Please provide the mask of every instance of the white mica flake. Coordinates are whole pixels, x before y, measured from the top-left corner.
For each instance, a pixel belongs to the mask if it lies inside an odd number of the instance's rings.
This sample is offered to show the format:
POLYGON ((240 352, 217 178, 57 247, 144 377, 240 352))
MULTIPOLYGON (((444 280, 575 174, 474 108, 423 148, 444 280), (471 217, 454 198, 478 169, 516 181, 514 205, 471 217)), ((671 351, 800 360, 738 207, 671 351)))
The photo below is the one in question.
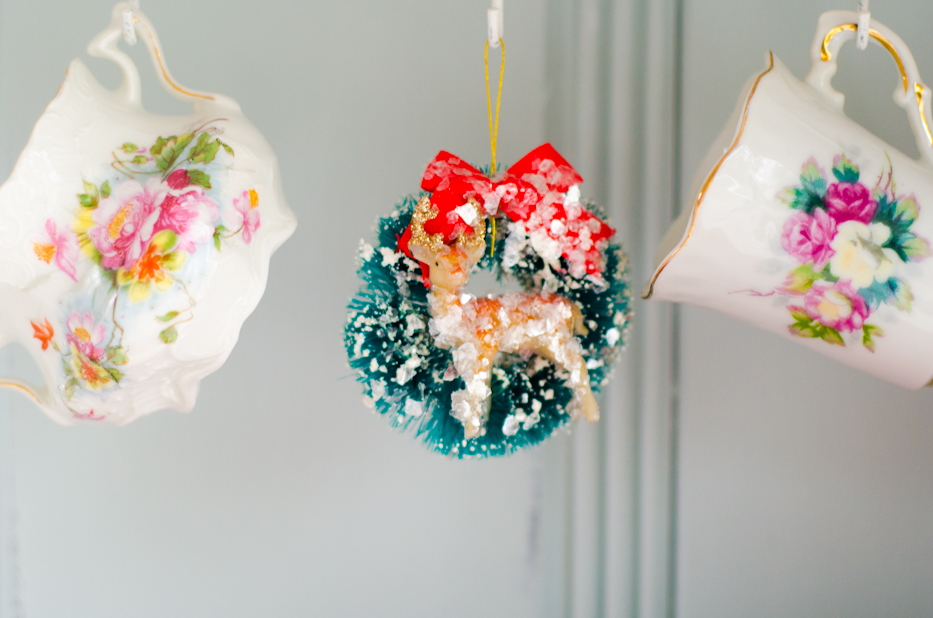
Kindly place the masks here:
POLYGON ((416 332, 423 329, 425 326, 425 322, 418 316, 414 314, 409 314, 406 318, 407 325, 405 330, 406 336, 411 337, 416 332))
POLYGON ((404 410, 405 414, 414 418, 420 417, 423 413, 424 410, 422 402, 417 400, 411 399, 407 399, 405 405, 404 410))
POLYGON ((509 414, 505 419, 503 423, 502 431, 504 435, 508 436, 512 436, 516 434, 521 426, 520 422, 515 415, 509 414))
POLYGON ((361 260, 364 262, 368 261, 374 254, 374 247, 366 242, 361 240, 360 244, 359 253, 361 260))
MULTIPOLYGON (((526 431, 530 429, 540 421, 540 414, 538 410, 536 410, 524 420, 522 424, 522 428, 526 431)), ((540 408, 540 403, 538 407, 540 408)))
POLYGON ((469 202, 465 204, 454 209, 454 210, 468 225, 473 226, 479 215, 474 205, 469 202))
POLYGON ((381 246, 379 250, 382 256, 382 266, 394 266, 403 255, 402 253, 398 253, 389 248, 381 246))
POLYGON ((581 191, 578 185, 572 185, 567 191, 565 200, 565 204, 579 203, 581 196, 581 191))
POLYGON ((619 329, 613 327, 607 331, 606 335, 606 339, 609 345, 615 345, 615 343, 619 341, 620 337, 619 329))

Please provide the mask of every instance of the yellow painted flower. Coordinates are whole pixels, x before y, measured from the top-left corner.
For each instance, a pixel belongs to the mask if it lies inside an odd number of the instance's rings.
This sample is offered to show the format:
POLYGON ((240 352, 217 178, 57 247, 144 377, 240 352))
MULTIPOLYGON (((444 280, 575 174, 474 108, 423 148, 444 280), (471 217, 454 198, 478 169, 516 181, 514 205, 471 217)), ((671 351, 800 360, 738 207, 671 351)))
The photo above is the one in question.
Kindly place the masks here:
POLYGON ((91 390, 98 391, 113 387, 115 381, 112 375, 98 363, 88 359, 73 343, 70 345, 72 354, 70 360, 70 365, 75 378, 86 388, 91 390))
POLYGON ((145 251, 128 271, 122 267, 118 270, 116 279, 119 286, 129 286, 129 297, 134 302, 140 302, 148 298, 154 289, 161 291, 166 291, 173 285, 174 279, 170 273, 181 268, 186 260, 187 254, 182 251, 171 251, 177 243, 177 237, 175 233, 169 230, 163 230, 154 236, 145 251))

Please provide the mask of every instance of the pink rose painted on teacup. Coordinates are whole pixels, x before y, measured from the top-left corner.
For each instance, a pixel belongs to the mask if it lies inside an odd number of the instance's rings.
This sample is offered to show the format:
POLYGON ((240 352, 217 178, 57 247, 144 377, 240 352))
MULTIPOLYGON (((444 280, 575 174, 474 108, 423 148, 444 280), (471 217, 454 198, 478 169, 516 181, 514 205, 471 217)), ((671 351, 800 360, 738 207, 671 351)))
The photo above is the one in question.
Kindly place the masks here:
POLYGON ((820 271, 835 253, 830 245, 836 232, 836 224, 823 208, 815 208, 812 216, 801 212, 793 214, 785 223, 781 239, 782 248, 800 263, 813 263, 814 270, 820 271))
POLYGON ((100 361, 104 356, 103 342, 106 335, 106 328, 104 324, 97 324, 93 314, 89 311, 83 313, 75 312, 70 316, 66 323, 69 332, 66 336, 66 340, 71 343, 85 356, 94 361, 100 361))
POLYGON ((840 332, 850 332, 862 329, 865 320, 869 315, 869 309, 863 298, 852 287, 848 281, 839 281, 833 284, 823 281, 816 281, 804 296, 804 311, 814 320, 825 326, 832 328, 840 332))
POLYGON ((858 221, 866 224, 871 222, 877 207, 877 203, 871 196, 869 189, 864 185, 860 183, 837 182, 829 185, 824 198, 830 216, 838 223, 842 223, 846 221, 858 221))
MULTIPOLYGON (((189 190, 177 195, 169 193, 160 206, 160 213, 153 231, 172 230, 178 237, 177 249, 193 254, 199 245, 211 239, 215 229, 212 223, 218 218, 218 208, 215 202, 204 193, 204 189, 199 186, 192 186, 189 190)), ((168 180, 171 186, 171 174, 168 180)))
POLYGON ((122 266, 129 270, 143 253, 147 244, 155 232, 155 225, 161 212, 159 208, 167 193, 167 187, 157 179, 151 177, 144 187, 134 180, 126 180, 115 187, 110 196, 102 200, 91 216, 95 225, 88 232, 101 256, 101 264, 105 269, 116 270, 122 266))

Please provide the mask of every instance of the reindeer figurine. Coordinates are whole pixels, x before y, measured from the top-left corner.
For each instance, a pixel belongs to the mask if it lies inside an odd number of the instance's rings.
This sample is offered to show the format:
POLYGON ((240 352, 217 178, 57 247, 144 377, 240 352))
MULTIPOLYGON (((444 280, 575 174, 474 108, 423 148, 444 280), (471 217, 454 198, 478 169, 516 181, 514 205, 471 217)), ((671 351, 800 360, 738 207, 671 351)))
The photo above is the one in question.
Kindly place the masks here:
POLYGON ((573 390, 573 398, 567 409, 573 419, 582 414, 590 423, 599 419, 598 407, 592 392, 581 345, 574 334, 587 334, 580 311, 571 301, 559 295, 546 293, 535 294, 509 293, 500 296, 475 298, 469 295, 461 295, 460 290, 467 282, 470 271, 485 251, 485 216, 477 200, 471 197, 466 204, 455 209, 472 228, 469 234, 461 231, 453 243, 445 244, 443 233, 429 234, 424 229, 425 223, 436 217, 439 212, 426 195, 417 203, 411 222, 408 249, 415 258, 426 265, 431 289, 429 300, 430 330, 438 347, 452 350, 454 367, 466 386, 452 395, 452 415, 463 424, 466 439, 484 435, 491 402, 491 371, 498 352, 517 354, 526 359, 535 354, 554 363, 569 372, 568 386, 573 390))

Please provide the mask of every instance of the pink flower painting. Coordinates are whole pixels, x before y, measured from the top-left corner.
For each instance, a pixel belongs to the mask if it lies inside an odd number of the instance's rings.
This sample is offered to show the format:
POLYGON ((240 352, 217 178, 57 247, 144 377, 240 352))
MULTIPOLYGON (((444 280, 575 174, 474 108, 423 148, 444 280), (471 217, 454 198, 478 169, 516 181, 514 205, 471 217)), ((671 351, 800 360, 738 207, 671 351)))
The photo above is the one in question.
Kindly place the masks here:
POLYGON ((213 223, 218 218, 218 209, 216 203, 206 195, 203 188, 199 186, 193 186, 188 190, 176 195, 174 192, 168 194, 160 205, 160 212, 153 231, 172 230, 178 237, 178 243, 175 249, 194 254, 198 246, 210 240, 215 230, 213 223))
POLYGON ((38 258, 48 264, 54 260, 56 266, 73 280, 77 282, 75 265, 78 255, 78 246, 77 239, 72 231, 66 228, 59 228, 52 218, 46 220, 45 227, 49 242, 45 243, 33 243, 33 250, 38 258))
POLYGON ((838 223, 852 220, 867 223, 871 222, 878 203, 872 198, 868 187, 860 183, 837 182, 829 185, 824 198, 828 214, 838 223))
POLYGON ((822 209, 816 209, 812 216, 801 212, 793 214, 785 223, 781 240, 781 244, 784 250, 801 263, 812 262, 814 270, 821 271, 834 253, 830 245, 836 231, 835 221, 822 209))
POLYGON ((104 356, 104 349, 103 344, 106 333, 106 325, 96 323, 94 315, 88 311, 83 313, 75 312, 69 317, 66 323, 68 330, 66 340, 74 345, 84 356, 93 361, 101 361, 104 356))
POLYGON ((778 196, 793 210, 784 224, 780 240, 782 249, 796 262, 783 286, 773 291, 796 299, 785 306, 794 321, 787 328, 793 336, 819 339, 839 347, 856 341, 871 353, 875 350, 875 340, 884 334, 880 327, 868 322, 874 312, 886 307, 888 311, 910 311, 914 297, 907 279, 906 263, 925 261, 932 253, 930 242, 912 229, 921 212, 914 195, 896 194, 891 165, 870 177, 877 179, 873 188, 862 182, 859 167, 845 155, 838 155, 831 170, 835 182, 831 182, 814 157, 802 165, 799 184, 784 189, 778 196))
POLYGON ((228 227, 235 229, 241 229, 243 241, 250 244, 253 235, 260 226, 260 214, 257 208, 259 202, 256 190, 251 189, 242 193, 239 197, 234 199, 234 212, 232 212, 228 227))
POLYGON ((160 206, 165 198, 168 188, 159 179, 150 178, 144 187, 130 178, 115 187, 111 196, 102 200, 99 205, 92 213, 94 225, 88 233, 101 255, 101 265, 107 270, 116 270, 122 267, 130 269, 145 250, 147 244, 155 232, 155 225, 161 213, 160 206))

